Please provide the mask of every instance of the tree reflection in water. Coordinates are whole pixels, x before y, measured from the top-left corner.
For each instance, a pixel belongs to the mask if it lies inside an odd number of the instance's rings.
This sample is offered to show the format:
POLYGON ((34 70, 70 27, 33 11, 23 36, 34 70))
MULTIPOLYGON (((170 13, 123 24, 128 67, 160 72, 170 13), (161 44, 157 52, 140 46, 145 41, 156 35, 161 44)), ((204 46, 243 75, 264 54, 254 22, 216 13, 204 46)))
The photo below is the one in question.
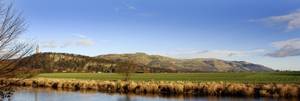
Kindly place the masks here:
POLYGON ((125 96, 118 99, 118 101, 133 101, 130 96, 131 95, 127 94, 125 96))

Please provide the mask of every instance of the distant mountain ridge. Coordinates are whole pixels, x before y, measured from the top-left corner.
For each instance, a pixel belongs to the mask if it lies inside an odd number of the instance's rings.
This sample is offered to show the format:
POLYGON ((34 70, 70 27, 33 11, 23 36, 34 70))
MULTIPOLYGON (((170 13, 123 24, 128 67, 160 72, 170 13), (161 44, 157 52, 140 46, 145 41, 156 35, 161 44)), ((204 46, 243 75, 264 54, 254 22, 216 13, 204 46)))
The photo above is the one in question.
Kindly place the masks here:
POLYGON ((243 61, 226 61, 218 59, 207 59, 203 58, 191 59, 176 59, 168 57, 166 57, 158 55, 150 55, 143 53, 136 53, 134 54, 112 54, 96 56, 98 57, 96 58, 109 60, 117 62, 120 61, 126 61, 131 60, 136 62, 136 63, 145 65, 148 67, 152 67, 165 69, 177 71, 182 72, 224 72, 249 71, 259 72, 262 71, 273 71, 273 69, 267 67, 262 65, 250 63, 243 61))
POLYGON ((115 72, 119 70, 118 64, 130 61, 133 61, 137 66, 137 72, 156 72, 154 73, 163 72, 260 72, 273 71, 273 69, 266 67, 262 65, 250 63, 242 61, 227 61, 216 59, 206 59, 202 58, 194 59, 178 59, 157 55, 149 55, 144 53, 124 54, 113 54, 101 55, 94 57, 92 57, 81 55, 62 53, 40 53, 24 58, 21 67, 30 67, 34 69, 38 69, 43 72, 115 72))

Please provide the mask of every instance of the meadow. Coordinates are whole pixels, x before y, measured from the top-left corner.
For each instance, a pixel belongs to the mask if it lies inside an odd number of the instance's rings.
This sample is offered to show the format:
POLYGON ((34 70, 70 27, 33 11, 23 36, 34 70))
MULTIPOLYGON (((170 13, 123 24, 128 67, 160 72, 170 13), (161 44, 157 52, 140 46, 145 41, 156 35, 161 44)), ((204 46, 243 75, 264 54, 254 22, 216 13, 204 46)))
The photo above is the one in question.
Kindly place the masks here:
POLYGON ((179 95, 188 96, 236 96, 259 97, 287 98, 292 97, 300 97, 300 72, 256 72, 258 73, 250 72, 218 73, 213 73, 135 73, 131 75, 131 79, 128 81, 123 81, 124 74, 112 73, 43 73, 36 76, 32 78, 26 79, 20 79, 16 78, 8 79, 0 79, 0 85, 10 85, 19 86, 49 88, 75 91, 82 90, 94 90, 102 92, 116 93, 131 94, 129 93, 142 95, 145 94, 174 95, 175 96, 179 95))
MULTIPOLYGON (((242 83, 296 83, 300 83, 300 72, 260 72, 256 73, 252 72, 237 72, 233 73, 137 73, 131 74, 131 76, 130 80, 135 81, 180 81, 201 82, 218 82, 223 81, 221 82, 242 83)), ((124 76, 122 74, 114 73, 43 73, 36 76, 34 77, 37 78, 45 78, 66 79, 71 79, 90 80, 122 80, 124 76)))

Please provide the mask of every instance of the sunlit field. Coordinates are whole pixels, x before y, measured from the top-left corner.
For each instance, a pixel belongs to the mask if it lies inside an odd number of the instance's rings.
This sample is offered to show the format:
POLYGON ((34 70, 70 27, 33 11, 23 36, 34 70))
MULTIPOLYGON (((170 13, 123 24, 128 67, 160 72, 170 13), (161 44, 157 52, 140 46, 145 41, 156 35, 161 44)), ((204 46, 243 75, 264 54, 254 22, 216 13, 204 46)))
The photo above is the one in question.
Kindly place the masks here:
MULTIPOLYGON (((242 72, 244 73, 138 73, 132 74, 130 80, 137 81, 151 81, 149 80, 158 81, 188 81, 199 82, 214 81, 218 82, 221 81, 227 82, 248 83, 300 83, 300 72, 272 72, 250 73, 246 73, 242 72)), ((94 80, 122 80, 123 76, 122 74, 112 73, 43 73, 36 76, 37 77, 49 78, 68 79, 75 79, 94 80)))

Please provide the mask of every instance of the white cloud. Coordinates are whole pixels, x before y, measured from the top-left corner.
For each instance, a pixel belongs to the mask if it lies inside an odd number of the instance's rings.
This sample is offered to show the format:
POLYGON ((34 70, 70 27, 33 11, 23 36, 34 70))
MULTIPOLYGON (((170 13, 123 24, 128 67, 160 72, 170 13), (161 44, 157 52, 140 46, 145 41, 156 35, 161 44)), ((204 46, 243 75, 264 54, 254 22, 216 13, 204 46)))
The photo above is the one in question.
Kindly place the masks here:
POLYGON ((82 38, 82 39, 77 40, 76 45, 81 46, 90 46, 94 45, 94 41, 90 39, 86 38, 82 38))
POLYGON ((77 46, 90 46, 94 45, 94 41, 86 36, 82 34, 78 34, 74 35, 78 38, 76 38, 74 44, 77 46))
POLYGON ((178 58, 184 58, 188 59, 195 58, 220 58, 224 59, 222 58, 237 57, 244 57, 256 55, 260 53, 262 53, 266 51, 263 49, 256 49, 254 50, 242 51, 226 50, 216 50, 206 51, 202 51, 186 53, 169 54, 169 56, 172 56, 178 58))
POLYGON ((271 53, 268 53, 267 56, 276 57, 281 57, 296 56, 300 56, 300 38, 294 38, 296 39, 291 39, 283 41, 274 42, 272 43, 273 47, 277 48, 279 49, 271 53))
POLYGON ((72 35, 75 36, 77 38, 87 38, 87 36, 82 34, 76 34, 72 35))
POLYGON ((55 48, 59 47, 59 43, 58 45, 57 42, 52 40, 53 41, 47 41, 40 43, 40 46, 43 48, 55 48))
POLYGON ((136 7, 132 6, 128 6, 128 9, 135 10, 136 10, 136 7))
POLYGON ((132 10, 136 10, 137 8, 135 6, 131 5, 125 3, 125 5, 128 9, 132 10))
POLYGON ((295 11, 285 15, 276 16, 272 16, 266 19, 268 21, 273 24, 277 25, 277 24, 285 26, 287 30, 293 30, 300 29, 300 10, 297 10, 295 11))
POLYGON ((127 9, 131 10, 135 10, 138 9, 134 6, 126 2, 123 3, 127 9))
POLYGON ((76 34, 72 35, 75 37, 72 38, 67 40, 59 41, 56 40, 55 42, 54 40, 50 41, 41 42, 40 45, 43 48, 65 48, 74 46, 76 47, 80 46, 78 47, 86 47, 94 45, 96 43, 93 40, 84 35, 80 34, 76 34))
POLYGON ((283 41, 273 42, 272 45, 277 48, 281 48, 289 46, 287 47, 291 47, 298 48, 300 49, 300 38, 294 38, 296 39, 291 39, 283 41))

